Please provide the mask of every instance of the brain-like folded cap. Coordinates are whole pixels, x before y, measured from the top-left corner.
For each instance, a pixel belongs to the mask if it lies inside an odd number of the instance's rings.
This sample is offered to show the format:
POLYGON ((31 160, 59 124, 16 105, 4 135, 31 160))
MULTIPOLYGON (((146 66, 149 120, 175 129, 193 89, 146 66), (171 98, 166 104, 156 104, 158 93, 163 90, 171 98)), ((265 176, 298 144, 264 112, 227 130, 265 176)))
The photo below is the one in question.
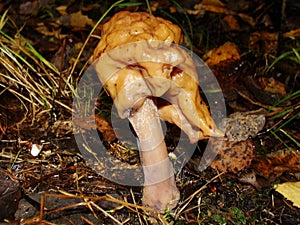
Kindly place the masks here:
POLYGON ((159 110, 159 115, 161 119, 175 124, 180 127, 189 137, 192 142, 211 136, 223 136, 223 133, 217 129, 206 105, 199 94, 198 81, 197 73, 191 56, 181 47, 177 45, 182 39, 181 32, 178 26, 168 21, 143 12, 129 13, 131 12, 119 12, 103 26, 101 39, 94 52, 95 68, 99 78, 112 97, 115 105, 121 118, 130 117, 142 105, 146 98, 153 98, 159 110))
POLYGON ((122 11, 115 14, 108 22, 103 25, 102 29, 101 40, 94 51, 94 59, 98 58, 103 52, 107 52, 112 49, 123 44, 145 40, 156 40, 163 41, 167 43, 173 43, 180 44, 182 41, 181 29, 176 25, 167 20, 157 17, 145 12, 136 12, 122 11))

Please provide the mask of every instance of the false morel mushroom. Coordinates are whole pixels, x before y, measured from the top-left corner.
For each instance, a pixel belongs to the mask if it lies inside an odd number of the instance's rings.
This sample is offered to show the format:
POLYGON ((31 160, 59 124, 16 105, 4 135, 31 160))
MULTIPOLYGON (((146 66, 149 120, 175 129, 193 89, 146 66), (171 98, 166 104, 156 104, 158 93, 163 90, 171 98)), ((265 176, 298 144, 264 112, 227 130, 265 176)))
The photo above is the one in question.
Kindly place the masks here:
POLYGON ((144 176, 143 199, 143 204, 161 211, 167 208, 171 210, 176 207, 180 195, 176 185, 173 165, 169 159, 162 129, 160 119, 177 125, 187 134, 191 143, 213 136, 218 137, 223 136, 223 132, 218 130, 205 103, 199 93, 197 73, 192 59, 188 53, 179 46, 183 39, 180 28, 171 22, 144 12, 133 12, 123 11, 116 14, 106 23, 102 27, 101 39, 94 52, 93 58, 96 71, 100 80, 114 101, 115 106, 121 118, 128 118, 137 136, 144 176))

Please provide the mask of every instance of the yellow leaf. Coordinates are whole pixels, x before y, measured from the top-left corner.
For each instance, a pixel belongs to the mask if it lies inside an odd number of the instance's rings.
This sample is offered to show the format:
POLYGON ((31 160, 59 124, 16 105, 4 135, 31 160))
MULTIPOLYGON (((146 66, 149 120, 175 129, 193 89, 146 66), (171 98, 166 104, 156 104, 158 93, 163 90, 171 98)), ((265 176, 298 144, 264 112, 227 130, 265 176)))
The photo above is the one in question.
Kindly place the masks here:
POLYGON ((275 190, 281 194, 286 198, 292 202, 293 202, 293 205, 299 208, 300 208, 300 182, 286 182, 286 183, 275 185, 275 190))
POLYGON ((205 5, 211 5, 225 7, 225 4, 219 0, 203 0, 201 3, 205 5))
POLYGON ((93 20, 88 17, 89 16, 84 15, 79 11, 75 13, 72 13, 70 16, 70 22, 71 26, 76 27, 85 27, 87 25, 93 26, 94 24, 93 20))
POLYGON ((217 65, 223 61, 229 60, 234 61, 236 61, 240 59, 239 51, 237 46, 234 43, 230 42, 226 42, 226 43, 216 49, 212 50, 211 51, 207 53, 208 59, 206 60, 206 64, 209 66, 217 65))
POLYGON ((68 14, 67 11, 67 7, 69 6, 65 5, 61 5, 63 6, 59 6, 55 9, 61 14, 59 15, 67 15, 68 14))

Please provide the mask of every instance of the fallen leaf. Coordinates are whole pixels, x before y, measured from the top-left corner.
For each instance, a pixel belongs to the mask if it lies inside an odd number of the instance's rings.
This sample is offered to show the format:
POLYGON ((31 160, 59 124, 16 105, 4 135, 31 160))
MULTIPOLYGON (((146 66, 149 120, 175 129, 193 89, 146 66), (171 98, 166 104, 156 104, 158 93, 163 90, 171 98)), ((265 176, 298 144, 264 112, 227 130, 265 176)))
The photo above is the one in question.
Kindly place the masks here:
POLYGON ((276 191, 283 195, 286 199, 290 200, 293 204, 295 206, 299 208, 300 208, 300 182, 285 182, 287 183, 278 184, 274 186, 276 191))
POLYGON ((66 5, 63 5, 56 7, 56 9, 60 14, 61 15, 67 15, 68 14, 67 10, 68 6, 66 5))
POLYGON ((280 82, 275 80, 274 78, 261 77, 258 79, 263 89, 268 92, 276 94, 279 94, 283 96, 287 96, 286 95, 285 85, 284 84, 280 82))
POLYGON ((229 28, 229 30, 236 31, 240 30, 240 28, 239 24, 237 20, 234 16, 230 15, 228 15, 224 17, 223 20, 229 28))
POLYGON ((284 33, 283 37, 284 35, 284 38, 290 38, 295 39, 295 38, 300 36, 300 28, 294 30, 292 30, 285 33, 284 33))
POLYGON ((291 151, 289 150, 281 150, 268 154, 265 158, 257 156, 253 161, 252 166, 260 175, 265 177, 267 178, 271 176, 272 175, 274 175, 278 177, 282 175, 282 173, 290 171, 291 172, 299 172, 300 170, 300 153, 291 151))
POLYGON ((61 31, 61 26, 60 28, 59 24, 52 23, 48 23, 46 24, 43 22, 36 24, 35 30, 36 30, 45 36, 52 36, 56 38, 61 40, 62 39, 66 38, 67 36, 66 34, 62 34, 61 31))
MULTIPOLYGON (((6 132, 7 127, 4 125, 0 123, 0 140, 2 140, 2 137, 6 132)), ((0 121, 1 123, 1 119, 0 121)))
POLYGON ((169 9, 170 13, 172 14, 177 12, 177 8, 174 6, 170 6, 169 9))
POLYGON ((216 139, 210 146, 210 148, 205 151, 213 151, 218 148, 218 152, 214 160, 211 164, 211 167, 218 170, 220 172, 228 171, 236 174, 240 171, 247 168, 251 165, 251 162, 254 157, 254 153, 255 147, 251 139, 246 139, 248 140, 238 142, 234 141, 225 141, 216 139))
POLYGON ((273 53, 277 50, 278 42, 278 34, 276 33, 271 33, 263 31, 261 32, 255 32, 250 35, 249 42, 249 49, 255 49, 266 52, 267 53, 273 53))
POLYGON ((225 7, 224 3, 221 2, 217 0, 207 0, 195 5, 193 10, 188 9, 187 12, 192 15, 204 15, 206 11, 211 12, 225 14, 230 14, 230 10, 225 7))
POLYGON ((150 7, 151 7, 151 11, 154 12, 156 12, 158 7, 159 7, 159 2, 156 2, 152 3, 150 7))
POLYGON ((229 60, 231 61, 235 61, 240 59, 240 57, 239 52, 237 47, 234 43, 230 42, 226 42, 226 43, 216 49, 212 50, 211 51, 207 53, 208 59, 206 60, 206 64, 209 66, 217 65, 221 62, 229 60))
MULTIPOLYGON (((282 98, 286 95, 285 86, 281 83, 272 78, 268 78, 262 77, 257 78, 253 76, 247 76, 244 81, 245 86, 246 86, 248 91, 261 103, 268 105, 272 105, 282 98)), ((281 105, 288 105, 290 101, 287 101, 280 104, 281 105)))
POLYGON ((0 197, 1 195, 0 206, 1 209, 0 214, 0 220, 2 221, 5 219, 14 219, 14 216, 18 208, 18 206, 19 202, 22 197, 21 189, 19 184, 16 178, 15 179, 11 171, 10 173, 3 169, 0 169, 0 180, 1 184, 0 189, 0 197))
POLYGON ((115 133, 112 127, 109 122, 108 122, 103 118, 97 115, 92 115, 87 117, 81 118, 77 118, 73 119, 73 122, 76 127, 83 129, 91 130, 92 129, 97 129, 103 136, 104 140, 111 142, 117 138, 115 133))
POLYGON ((243 13, 238 13, 238 15, 242 20, 246 22, 253 27, 257 24, 256 23, 254 19, 252 19, 254 18, 250 16, 243 13))
POLYGON ((93 20, 88 17, 89 16, 83 15, 81 11, 77 11, 79 12, 73 13, 70 15, 70 25, 74 27, 81 27, 81 28, 86 26, 87 25, 94 26, 94 24, 93 20))
POLYGON ((248 173, 243 173, 239 179, 242 183, 249 184, 253 186, 259 191, 264 190, 262 189, 269 188, 271 185, 273 181, 274 183, 274 179, 271 178, 267 179, 266 179, 262 177, 258 176, 257 177, 255 171, 252 171, 248 173))
POLYGON ((200 3, 206 5, 211 5, 224 7, 226 5, 224 3, 218 0, 204 0, 200 3))
POLYGON ((23 15, 29 15, 34 13, 34 12, 38 10, 39 6, 39 2, 37 1, 27 1, 27 2, 20 4, 19 13, 23 15))
POLYGON ((220 14, 233 15, 237 15, 243 20, 248 23, 253 27, 254 27, 256 23, 254 19, 250 16, 247 15, 243 13, 238 13, 234 11, 229 9, 225 4, 220 1, 216 0, 205 0, 198 4, 197 3, 191 11, 191 9, 187 9, 187 13, 193 15, 198 15, 202 16, 206 13, 204 12, 211 12, 220 14))
POLYGON ((260 109, 258 110, 242 112, 236 112, 223 119, 220 125, 220 128, 225 131, 227 140, 230 141, 244 141, 249 138, 254 138, 258 133, 258 132, 262 130, 265 124, 265 118, 264 113, 266 113, 264 109, 260 109))

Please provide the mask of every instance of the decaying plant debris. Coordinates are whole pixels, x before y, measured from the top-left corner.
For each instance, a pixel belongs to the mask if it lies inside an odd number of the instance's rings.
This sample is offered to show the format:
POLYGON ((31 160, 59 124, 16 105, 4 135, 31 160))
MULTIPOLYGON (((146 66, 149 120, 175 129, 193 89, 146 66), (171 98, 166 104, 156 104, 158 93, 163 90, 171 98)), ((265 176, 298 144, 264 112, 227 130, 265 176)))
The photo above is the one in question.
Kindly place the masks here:
MULTIPOLYGON (((0 22, 0 147, 0 179, 4 179, 0 202, 1 206, 11 205, 15 208, 0 212, 0 218, 11 224, 205 224, 299 224, 300 209, 294 206, 291 199, 287 200, 272 187, 276 184, 300 181, 299 134, 299 72, 300 68, 299 45, 299 3, 295 1, 240 0, 236 1, 188 1, 182 2, 148 1, 128 2, 120 0, 111 7, 110 3, 103 1, 91 3, 79 2, 6 1, 0 4, 1 17, 0 22), (74 143, 71 118, 72 110, 72 95, 78 81, 88 66, 90 57, 101 36, 99 26, 117 12, 122 10, 151 12, 178 24, 184 33, 184 45, 193 50, 209 65, 219 82, 225 97, 228 113, 261 112, 265 119, 264 125, 241 145, 226 145, 216 158, 214 166, 200 172, 199 163, 207 142, 200 141, 191 160, 176 176, 176 181, 181 193, 179 204, 174 211, 161 214, 141 205, 141 188, 120 186, 105 179, 89 167, 74 143), (41 152, 36 157, 30 153, 34 148, 41 152), (228 154, 236 157, 232 162, 228 154)), ((97 129, 108 151, 117 160, 133 165, 140 165, 136 143, 126 142, 126 134, 118 126, 114 133, 110 123, 112 99, 102 91, 97 99, 87 98, 86 107, 94 107, 97 114, 96 123, 88 123, 92 118, 83 118, 77 122, 84 125, 84 131, 87 135, 93 130, 97 129)), ((166 141, 170 155, 175 146, 179 131, 177 127, 167 124, 166 141)), ((211 90, 211 94, 219 90, 211 90)))

